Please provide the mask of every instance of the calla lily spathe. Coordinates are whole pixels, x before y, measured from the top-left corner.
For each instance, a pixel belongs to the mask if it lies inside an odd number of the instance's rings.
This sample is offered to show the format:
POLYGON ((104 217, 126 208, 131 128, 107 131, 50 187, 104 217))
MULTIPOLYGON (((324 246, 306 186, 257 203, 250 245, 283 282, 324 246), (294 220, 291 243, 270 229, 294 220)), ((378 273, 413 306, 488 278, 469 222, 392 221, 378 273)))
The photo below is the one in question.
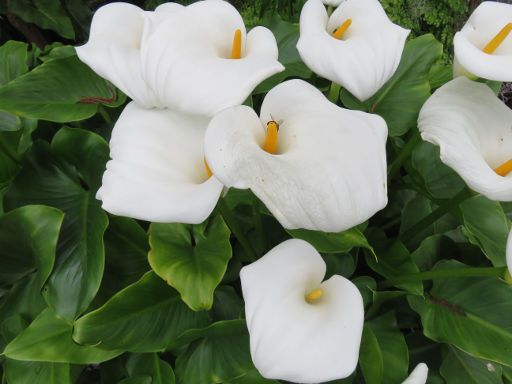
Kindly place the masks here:
POLYGON ((362 101, 371 97, 389 80, 396 70, 399 64, 406 39, 410 31, 392 23, 387 16, 378 0, 346 0, 329 16, 321 0, 308 0, 302 10, 300 18, 300 38, 297 45, 301 58, 312 71, 325 78, 341 85, 362 101), (332 33, 349 20, 351 24, 341 38, 334 37, 332 33))
POLYGON ((205 220, 214 208, 222 190, 222 184, 214 177, 208 177, 204 162, 203 145, 205 132, 209 119, 204 117, 187 115, 169 110, 145 109, 131 101, 124 110, 115 125, 110 142, 110 155, 112 160, 108 161, 101 188, 97 191, 97 198, 102 201, 102 207, 110 213, 155 222, 175 222, 197 224, 205 220))
POLYGON ((466 75, 470 77, 478 77, 498 81, 512 81, 512 36, 508 36, 512 28, 512 5, 490 1, 485 1, 477 7, 461 30, 454 35, 454 51, 455 55, 454 70, 455 75, 466 75))
POLYGON ((250 337, 251 356, 256 367, 265 378, 285 380, 298 383, 317 383, 347 377, 354 371, 357 365, 364 319, 363 299, 356 286, 344 277, 335 275, 323 282, 327 267, 319 253, 308 243, 302 240, 292 239, 284 242, 274 248, 259 260, 243 268, 240 273, 246 316, 250 337))
POLYGON ((409 376, 402 384, 425 384, 427 380, 428 376, 428 366, 424 363, 419 363, 411 373, 409 376))
POLYGON ((420 112, 418 124, 423 139, 440 147, 440 156, 442 161, 460 175, 471 189, 484 195, 490 199, 501 201, 512 201, 512 174, 501 176, 495 170, 512 158, 512 111, 504 104, 498 98, 487 85, 471 81, 465 77, 459 77, 449 82, 437 90, 427 101, 420 112))
POLYGON ((292 229, 301 228, 334 232, 345 230, 363 222, 387 204, 386 152, 387 126, 383 119, 375 115, 344 109, 328 101, 320 91, 308 83, 301 80, 290 80, 282 83, 269 91, 262 104, 260 117, 248 106, 239 106, 226 109, 214 117, 210 123, 205 136, 205 155, 212 172, 225 186, 245 189, 250 188, 285 228, 292 229), (278 144, 273 154, 262 149, 269 132, 269 123, 278 125, 278 144))
POLYGON ((277 61, 278 51, 276 41, 271 31, 262 27, 256 27, 247 34, 242 18, 235 8, 223 0, 204 0, 185 7, 174 3, 168 3, 158 7, 154 12, 146 12, 135 6, 125 3, 112 3, 101 8, 94 14, 89 42, 83 46, 77 48, 78 57, 100 75, 113 83, 140 105, 146 107, 165 107, 182 113, 211 115, 227 107, 241 104, 260 82, 285 68, 277 61), (239 59, 232 56, 236 38, 238 41, 239 59))

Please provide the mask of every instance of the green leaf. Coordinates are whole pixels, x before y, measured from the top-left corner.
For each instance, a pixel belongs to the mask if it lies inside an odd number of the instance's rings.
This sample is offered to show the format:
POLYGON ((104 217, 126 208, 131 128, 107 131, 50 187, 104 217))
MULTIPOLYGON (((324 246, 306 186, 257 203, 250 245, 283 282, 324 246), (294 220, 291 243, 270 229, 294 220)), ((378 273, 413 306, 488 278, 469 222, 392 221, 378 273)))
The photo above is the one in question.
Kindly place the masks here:
POLYGON ((5 370, 5 376, 8 383, 21 384, 73 384, 70 373, 70 365, 65 363, 34 362, 28 361, 19 361, 10 359, 6 359, 4 366, 5 370))
POLYGON ((349 230, 337 233, 332 233, 302 229, 288 230, 287 231, 292 237, 301 239, 306 241, 313 245, 319 252, 326 253, 346 253, 355 247, 360 247, 368 249, 372 253, 374 253, 373 249, 369 244, 363 233, 357 228, 351 228, 349 230))
POLYGON ((39 361, 84 364, 88 364, 97 363, 108 360, 122 353, 122 351, 107 351, 91 346, 81 346, 75 343, 71 337, 72 333, 73 327, 64 320, 60 319, 48 308, 41 313, 31 324, 12 341, 7 345, 3 353, 6 357, 17 360, 28 361, 39 361))
POLYGON ((28 71, 27 60, 28 62, 28 52, 27 54, 28 45, 25 43, 17 41, 8 41, 0 47, 0 85, 3 85, 22 75, 28 71))
POLYGON ((282 20, 277 13, 271 13, 268 18, 263 20, 263 24, 272 31, 276 39, 278 45, 279 55, 278 60, 286 68, 283 72, 278 73, 267 79, 258 85, 253 93, 256 94, 265 93, 288 77, 310 78, 312 74, 311 70, 303 63, 296 48, 299 37, 299 25, 282 20))
POLYGON ((459 205, 463 218, 463 231, 471 243, 477 245, 494 266, 506 266, 506 246, 509 229, 509 221, 504 212, 502 207, 498 202, 492 201, 483 196, 479 195, 471 198, 463 202, 459 205))
POLYGON ((67 15, 59 0, 17 0, 15 1, 9 1, 8 10, 19 17, 26 22, 35 24, 42 28, 52 30, 58 33, 62 36, 69 39, 74 39, 75 36, 73 27, 71 21, 67 15))
POLYGON ((127 373, 131 376, 142 375, 146 375, 152 378, 151 384, 175 384, 175 379, 174 372, 169 364, 159 358, 158 354, 154 353, 150 353, 148 354, 134 354, 129 357, 126 364, 127 373))
POLYGON ((8 132, 17 131, 22 127, 22 123, 20 118, 17 116, 11 113, 3 111, 0 111, 0 132, 4 132, 6 131, 8 132))
POLYGON ((220 321, 204 329, 189 331, 184 336, 190 344, 184 353, 180 354, 177 359, 175 371, 179 383, 184 384, 192 383, 199 384, 223 383, 244 376, 254 368, 249 351, 249 337, 246 326, 245 321, 241 320, 220 321))
POLYGON ((437 41, 433 35, 428 34, 412 39, 407 42, 399 65, 395 73, 387 83, 370 99, 363 103, 358 102, 344 89, 341 94, 342 102, 350 108, 355 109, 364 109, 381 116, 387 121, 390 137, 400 136, 416 125, 419 112, 424 103, 430 95, 429 73, 433 64, 439 60, 442 54, 442 44, 437 41))
POLYGON ((145 375, 138 375, 136 376, 130 377, 122 380, 117 383, 118 384, 152 384, 152 380, 151 376, 145 375))
POLYGON ((115 88, 97 75, 86 65, 79 60, 77 56, 72 56, 53 59, 45 62, 31 71, 0 87, 0 109, 25 117, 60 122, 67 122, 81 120, 91 117, 95 114, 100 103, 108 105, 117 105, 116 93, 115 88))
MULTIPOLYGON (((408 297, 409 304, 420 315, 425 336, 435 341, 447 343, 454 345, 472 356, 512 366, 512 318, 506 314, 512 313, 512 295, 510 295, 510 286, 497 277, 467 277, 435 280, 429 297, 408 297)), ((436 269, 449 269, 467 267, 463 264, 453 260, 444 260, 436 265, 436 269)))
POLYGON ((440 373, 446 380, 449 383, 482 384, 501 384, 502 370, 500 366, 495 364, 475 358, 455 348, 450 348, 450 351, 444 360, 441 366, 440 373))
MULTIPOLYGON (((395 316, 393 312, 389 312, 382 316, 371 320, 366 325, 373 333, 375 338, 371 343, 373 348, 375 348, 375 339, 379 346, 382 357, 383 367, 382 384, 394 384, 402 382, 408 375, 408 370, 409 358, 407 345, 404 336, 397 325, 395 316)), ((373 350, 373 354, 378 356, 377 350, 373 350)))
MULTIPOLYGON (((381 275, 389 279, 394 277, 398 277, 403 274, 419 272, 419 270, 412 260, 409 252, 402 242, 398 240, 386 240, 376 246, 378 258, 376 261, 374 257, 369 255, 365 258, 369 267, 381 275)), ((423 293, 423 286, 421 281, 398 284, 397 287, 405 290, 411 293, 422 295, 423 293)))
POLYGON ((450 238, 442 235, 435 235, 425 238, 420 245, 411 255, 412 259, 422 272, 431 270, 436 263, 444 256, 454 255, 457 251, 455 244, 450 238))
POLYGON ((54 208, 34 205, 22 207, 0 216, 0 254, 0 263, 2 267, 0 274, 0 283, 11 284, 36 269, 39 280, 39 287, 41 288, 50 274, 54 264, 57 242, 60 228, 64 217, 62 212, 54 208))
POLYGON ((149 262, 153 270, 170 285, 174 287, 180 294, 184 302, 192 309, 196 311, 212 308, 213 302, 214 290, 221 281, 226 271, 228 262, 232 255, 230 240, 230 231, 221 216, 216 216, 199 225, 175 224, 164 224, 152 223, 149 232, 149 238, 151 249, 148 256, 149 262))
POLYGON ((416 145, 411 157, 411 164, 413 169, 418 172, 424 184, 425 189, 434 197, 440 199, 446 199, 454 197, 458 193, 465 187, 465 182, 449 167, 440 161, 439 147, 427 142, 423 141, 418 145, 416 145))
POLYGON ((382 351, 376 336, 369 326, 365 326, 363 332, 361 343, 359 362, 366 384, 381 384, 383 379, 384 371, 384 367, 382 351))
POLYGON ((91 189, 99 184, 104 165, 108 157, 108 145, 102 138, 93 133, 77 129, 62 128, 54 137, 51 147, 46 142, 36 142, 24 158, 22 170, 17 176, 6 193, 4 202, 7 210, 29 204, 42 204, 56 207, 65 213, 57 250, 57 258, 54 269, 45 288, 45 299, 59 316, 71 321, 79 314, 85 310, 94 297, 100 285, 104 267, 103 233, 107 225, 107 218, 95 196, 95 189, 91 189))
POLYGON ((137 282, 129 286, 115 295, 102 307, 82 317, 75 322, 73 338, 80 344, 87 345, 99 345, 106 349, 121 349, 134 352, 148 352, 163 351, 171 342, 188 329, 205 326, 208 322, 208 315, 204 312, 194 313, 181 301, 178 293, 152 272, 148 272, 137 282))

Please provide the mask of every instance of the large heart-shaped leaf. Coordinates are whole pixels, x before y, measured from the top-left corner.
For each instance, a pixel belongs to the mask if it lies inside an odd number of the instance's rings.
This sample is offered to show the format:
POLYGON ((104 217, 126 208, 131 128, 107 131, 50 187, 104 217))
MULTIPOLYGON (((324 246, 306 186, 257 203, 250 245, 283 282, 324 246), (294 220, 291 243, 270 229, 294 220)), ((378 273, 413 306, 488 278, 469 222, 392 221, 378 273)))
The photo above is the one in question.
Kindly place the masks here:
POLYGON ((179 383, 184 384, 192 383, 199 384, 221 383, 228 382, 237 378, 241 378, 254 368, 249 351, 249 337, 244 320, 229 320, 215 323, 205 329, 189 331, 184 336, 182 341, 186 340, 191 345, 177 358, 175 371, 179 383))
POLYGON ((5 196, 5 208, 10 209, 29 204, 44 204, 58 208, 65 213, 57 250, 57 258, 54 269, 45 288, 45 299, 59 316, 71 320, 85 310, 97 292, 103 272, 104 262, 103 233, 107 225, 107 218, 95 196, 95 189, 100 183, 102 171, 108 157, 108 145, 100 136, 83 130, 63 128, 54 137, 51 147, 46 142, 36 142, 23 160, 23 169, 13 181, 5 196))
POLYGON ((179 291, 183 300, 193 311, 210 309, 213 304, 214 290, 221 281, 226 271, 228 262, 232 254, 230 242, 230 231, 221 216, 215 216, 201 225, 171 224, 152 224, 149 232, 151 249, 148 258, 153 270, 170 285, 179 291))
POLYGON ((29 326, 7 345, 3 353, 6 357, 17 360, 32 361, 60 362, 65 363, 86 364, 97 363, 108 360, 122 353, 122 351, 109 351, 90 346, 81 346, 75 343, 72 338, 72 326, 64 320, 58 318, 52 310, 48 308, 41 313, 29 326))
POLYGON ((500 366, 492 363, 475 358, 457 349, 452 347, 443 361, 440 371, 441 375, 445 378, 448 383, 456 383, 458 382, 468 384, 499 384, 503 383, 501 378, 502 374, 502 370, 500 366))
POLYGON ((151 384, 175 384, 175 378, 174 373, 170 365, 166 362, 160 359, 157 353, 149 353, 147 354, 134 354, 129 357, 126 364, 126 370, 130 376, 142 376, 146 375, 152 378, 151 384))
POLYGON ((100 103, 113 106, 118 105, 122 100, 118 100, 115 88, 97 75, 87 66, 78 59, 76 55, 48 60, 31 71, 0 87, 0 109, 17 114, 21 116, 58 122, 76 121, 88 118, 95 114, 100 103))
MULTIPOLYGON (((420 314, 425 336, 433 340, 451 344, 473 356, 512 366, 512 319, 509 315, 512 311, 512 298, 510 286, 497 277, 453 277, 448 279, 435 280, 430 296, 424 297, 408 297, 409 304, 416 312, 420 314)), ((468 266, 453 260, 444 260, 437 264, 435 269, 456 269, 468 266)))
POLYGON ((0 47, 0 85, 6 84, 12 80, 22 75, 28 71, 27 61, 29 56, 27 52, 28 46, 26 43, 15 41, 8 41, 0 47))
POLYGON ((477 195, 463 202, 459 205, 463 218, 463 231, 472 244, 477 245, 494 266, 506 266, 506 247, 509 230, 509 221, 502 207, 498 202, 492 201, 481 195, 477 195))
POLYGON ((168 285, 153 272, 149 272, 137 282, 129 286, 115 295, 103 306, 77 320, 75 324, 73 337, 79 344, 90 345, 99 345, 103 348, 112 350, 119 349, 136 352, 147 352, 162 351, 180 335, 188 329, 201 327, 208 324, 209 318, 206 312, 193 312, 181 301, 178 292, 168 285))
POLYGON ((34 362, 6 359, 4 367, 5 369, 5 377, 8 383, 23 384, 73 384, 70 372, 70 365, 65 363, 34 362))
POLYGON ((11 284, 32 271, 37 270, 39 282, 41 288, 48 277, 54 265, 57 242, 60 228, 64 217, 62 212, 54 208, 43 206, 25 206, 0 216, 0 260, 1 267, 0 274, 0 283, 11 284))

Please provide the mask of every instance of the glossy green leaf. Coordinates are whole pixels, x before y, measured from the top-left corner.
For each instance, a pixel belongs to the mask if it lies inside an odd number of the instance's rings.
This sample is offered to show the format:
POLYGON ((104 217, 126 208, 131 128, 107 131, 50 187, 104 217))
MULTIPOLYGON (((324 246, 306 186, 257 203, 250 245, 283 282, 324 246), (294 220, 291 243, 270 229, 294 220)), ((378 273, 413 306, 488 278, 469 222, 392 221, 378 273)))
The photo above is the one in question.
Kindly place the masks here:
POLYGON ((64 320, 58 318, 50 309, 46 309, 31 323, 29 327, 22 332, 13 340, 7 345, 3 353, 6 357, 17 360, 28 361, 42 361, 67 363, 86 364, 97 363, 108 360, 122 353, 122 351, 109 351, 90 346, 81 346, 75 343, 72 338, 72 333, 73 327, 64 320))
POLYGON ((126 364, 127 371, 130 376, 145 375, 150 376, 152 380, 150 384, 175 384, 175 379, 174 372, 169 364, 159 358, 158 354, 154 353, 149 353, 147 354, 134 354, 129 357, 126 364))
POLYGON ((175 371, 178 383, 183 384, 193 383, 200 384, 223 383, 244 376, 254 368, 249 351, 249 337, 245 322, 241 320, 220 321, 202 330, 190 331, 184 335, 186 339, 190 344, 184 353, 180 354, 177 359, 175 371))
POLYGON ((365 326, 363 332, 361 343, 359 362, 366 384, 379 384, 383 382, 384 366, 382 351, 377 338, 372 330, 367 326, 365 326))
MULTIPOLYGON (((420 271, 411 258, 410 254, 406 247, 399 240, 391 241, 386 241, 376 246, 377 254, 377 260, 370 255, 365 258, 368 266, 381 275, 389 279, 394 277, 398 277, 405 273, 414 273, 420 271)), ((399 284, 396 286, 398 287, 412 293, 420 295, 423 293, 423 286, 421 281, 399 284)))
POLYGON ((148 256, 149 262, 153 270, 170 285, 174 287, 180 294, 184 302, 192 309, 196 311, 212 308, 214 291, 226 271, 228 262, 232 255, 230 240, 230 231, 221 216, 215 216, 200 225, 174 224, 165 224, 153 223, 150 228, 149 235, 151 250, 148 256))
POLYGON ((8 41, 0 47, 0 85, 3 85, 22 75, 28 71, 27 60, 28 62, 28 52, 27 54, 28 45, 25 43, 17 41, 8 41))
MULTIPOLYGON (((375 348, 375 339, 378 343, 382 357, 383 367, 383 373, 381 383, 386 384, 394 384, 402 382, 408 375, 409 358, 407 345, 403 334, 398 327, 395 316, 391 311, 378 318, 375 318, 365 324, 373 333, 375 338, 371 343, 373 348, 375 348)), ((373 355, 378 356, 377 350, 373 350, 373 355)), ((370 377, 376 377, 376 372, 370 377)))
POLYGON ((258 85, 253 93, 258 94, 267 92, 276 85, 289 77, 309 78, 312 74, 311 70, 303 63, 296 48, 299 37, 299 25, 282 20, 277 13, 271 13, 267 19, 263 20, 263 24, 272 31, 277 41, 279 53, 278 60, 286 69, 282 72, 278 73, 267 79, 258 85))
POLYGON ((403 135, 410 129, 416 126, 419 110, 430 95, 429 73, 433 64, 439 60, 442 54, 442 45, 430 33, 407 41, 400 64, 391 79, 368 101, 361 103, 344 89, 341 94, 342 102, 351 109, 363 109, 382 116, 387 122, 390 136, 394 137, 403 135))
MULTIPOLYGON (((412 308, 420 315, 425 336, 435 341, 447 343, 454 345, 472 356, 512 366, 512 318, 506 314, 512 313, 512 298, 510 286, 497 277, 472 277, 456 278, 452 278, 435 280, 430 296, 424 297, 409 297, 408 301, 412 308)), ((444 260, 437 264, 436 269, 454 269, 468 266, 453 260, 444 260)))
POLYGON ((373 250, 363 233, 357 228, 353 228, 346 231, 335 233, 308 230, 302 229, 290 230, 286 231, 292 236, 306 241, 313 245, 319 252, 326 253, 346 253, 355 247, 360 247, 368 249, 373 254, 373 250))
POLYGON ((411 255, 411 257, 420 270, 425 271, 429 271, 443 257, 455 255, 457 251, 455 244, 450 238, 442 235, 433 235, 423 240, 420 245, 411 255))
POLYGON ((36 269, 38 275, 40 288, 42 288, 54 265, 57 242, 60 229, 63 219, 63 213, 55 208, 34 205, 22 207, 0 216, 0 262, 1 267, 0 274, 0 283, 9 284, 14 282, 36 269))
POLYGON ((50 29, 58 33, 62 36, 69 39, 73 39, 75 35, 71 21, 62 6, 59 0, 18 0, 14 1, 9 1, 8 11, 16 15, 26 22, 35 24, 45 29, 50 29))
POLYGON ((70 365, 65 363, 34 362, 28 361, 21 361, 9 359, 6 359, 4 367, 5 369, 5 376, 8 383, 19 384, 73 384, 70 373, 70 365))
POLYGON ((456 348, 451 348, 448 354, 445 358, 441 366, 440 372, 447 382, 448 383, 481 384, 502 384, 502 370, 499 365, 475 358, 463 352, 456 348))
POLYGON ((66 128, 60 130, 54 137, 51 147, 43 142, 37 142, 26 155, 23 162, 23 169, 14 180, 6 194, 4 202, 7 209, 11 209, 28 204, 43 204, 55 207, 64 212, 65 216, 59 239, 55 267, 45 287, 45 298, 59 316, 71 320, 86 309, 98 290, 104 269, 103 233, 107 225, 107 218, 95 196, 95 187, 100 183, 101 175, 108 156, 108 146, 102 138, 90 132, 66 128))
POLYGON ((136 376, 130 377, 122 380, 117 383, 118 384, 152 384, 152 380, 151 376, 145 375, 138 375, 136 376))
POLYGON ((414 148, 411 157, 411 164, 414 170, 418 172, 424 184, 426 190, 434 197, 440 199, 447 199, 453 197, 465 187, 464 181, 449 167, 440 161, 439 147, 427 142, 423 141, 414 148))
POLYGON ((47 307, 40 292, 40 283, 37 275, 33 273, 14 284, 6 294, 0 298, 0 349, 3 349, 16 335, 11 334, 5 325, 12 319, 21 318, 26 322, 25 326, 32 322, 39 313, 47 307))
POLYGON ((502 207, 498 202, 492 201, 481 195, 470 198, 459 205, 463 219, 463 231, 471 243, 477 245, 494 266, 506 266, 506 246, 509 229, 509 221, 504 212, 502 207))
POLYGON ((22 126, 22 122, 20 118, 14 114, 8 112, 2 111, 0 111, 0 132, 11 131, 15 131, 19 130, 22 126))
POLYGON ((98 104, 117 105, 117 98, 115 88, 97 75, 74 55, 67 57, 53 59, 41 64, 31 71, 0 87, 0 109, 14 113, 20 116, 59 122, 67 122, 81 120, 91 117, 96 113, 98 104))
POLYGON ((178 292, 169 286, 153 272, 149 272, 137 282, 129 286, 112 297, 106 304, 76 321, 73 336, 75 341, 84 345, 99 345, 106 349, 122 349, 134 352, 144 352, 163 351, 171 342, 188 329, 205 326, 208 322, 208 315, 204 312, 193 312, 181 301, 178 292))

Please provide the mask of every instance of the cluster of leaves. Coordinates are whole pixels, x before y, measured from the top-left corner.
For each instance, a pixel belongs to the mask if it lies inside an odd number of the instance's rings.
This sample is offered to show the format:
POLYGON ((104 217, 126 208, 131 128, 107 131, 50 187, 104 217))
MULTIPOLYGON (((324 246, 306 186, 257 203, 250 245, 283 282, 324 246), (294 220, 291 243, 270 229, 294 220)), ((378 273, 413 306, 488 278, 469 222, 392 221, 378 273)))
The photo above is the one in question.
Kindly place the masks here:
MULTIPOLYGON (((398 72, 369 102, 361 103, 343 90, 339 102, 348 108, 369 111, 383 116, 389 125, 389 206, 361 227, 334 234, 300 230, 286 232, 250 192, 231 190, 208 221, 200 225, 152 224, 105 214, 95 197, 108 156, 108 138, 126 97, 80 62, 70 46, 55 44, 43 47, 15 41, 5 42, 0 48, 0 340, 2 381, 9 384, 123 383, 244 384, 277 383, 261 378, 251 362, 238 275, 242 265, 252 262, 286 238, 295 237, 309 241, 321 252, 328 266, 328 275, 339 274, 351 279, 363 293, 366 317, 358 370, 351 377, 336 383, 396 384, 404 380, 413 364, 425 360, 431 369, 429 383, 512 383, 512 287, 496 276, 463 277, 418 281, 418 273, 448 275, 477 267, 504 267, 510 207, 470 193, 457 175, 440 162, 437 148, 420 140, 415 123, 421 106, 433 90, 450 79, 451 67, 440 64, 443 47, 431 34, 408 41, 398 72)), ((77 24, 73 2, 27 0, 8 2, 2 11, 20 18, 33 32, 7 28, 5 35, 48 36, 59 33, 63 42, 85 33, 89 18, 77 24)), ((304 78, 326 91, 328 84, 311 73, 301 61, 295 48, 299 27, 274 15, 263 20, 275 33, 285 71, 260 84, 248 102, 258 106, 264 93, 288 76, 304 78)))

